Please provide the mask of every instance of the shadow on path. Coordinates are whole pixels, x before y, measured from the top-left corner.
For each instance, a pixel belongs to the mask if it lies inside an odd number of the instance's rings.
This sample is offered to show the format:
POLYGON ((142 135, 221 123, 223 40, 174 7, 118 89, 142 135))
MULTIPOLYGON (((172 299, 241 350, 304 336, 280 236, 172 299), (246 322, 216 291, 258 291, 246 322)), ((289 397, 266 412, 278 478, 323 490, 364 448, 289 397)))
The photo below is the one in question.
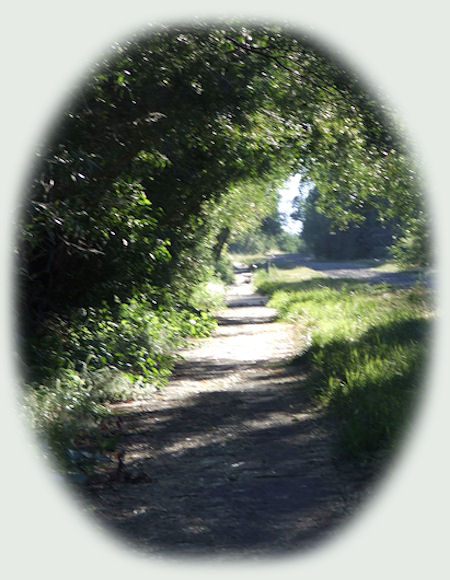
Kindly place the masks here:
MULTIPOLYGON (((335 455, 333 426, 316 410, 310 407, 303 391, 303 369, 271 361, 273 344, 267 352, 267 362, 262 361, 267 343, 258 343, 258 337, 266 332, 278 342, 286 341, 286 327, 268 322, 272 315, 262 306, 252 311, 235 307, 224 311, 217 338, 207 339, 207 357, 201 341, 187 359, 177 364, 172 380, 162 392, 143 402, 116 405, 116 411, 121 418, 120 448, 125 472, 145 475, 132 479, 104 479, 81 490, 93 513, 122 538, 146 552, 182 556, 261 557, 286 554, 311 547, 331 534, 353 511, 367 491, 367 483, 354 470, 337 463, 335 455), (223 340, 232 341, 228 343, 227 358, 223 354, 223 340), (210 356, 214 350, 215 340, 219 346, 215 359, 210 356), (247 342, 242 343, 242 333, 249 335, 247 342), (242 344, 246 345, 246 353, 242 353, 242 344)), ((116 466, 108 468, 113 476, 116 466)), ((234 289, 235 300, 240 294, 234 289)), ((246 298, 253 295, 246 290, 246 298)))
MULTIPOLYGON (((125 464, 129 470, 143 470, 151 479, 142 483, 119 483, 90 488, 90 493, 99 500, 98 513, 123 536, 147 551, 174 554, 280 555, 311 546, 331 533, 355 505, 360 490, 354 474, 340 470, 333 456, 332 430, 319 415, 306 410, 298 391, 298 370, 292 369, 278 370, 278 385, 274 385, 274 368, 253 377, 245 390, 224 392, 197 393, 177 404, 127 413, 123 418, 122 447, 126 448, 125 464)), ((233 368, 222 368, 220 372, 233 372, 233 368)))

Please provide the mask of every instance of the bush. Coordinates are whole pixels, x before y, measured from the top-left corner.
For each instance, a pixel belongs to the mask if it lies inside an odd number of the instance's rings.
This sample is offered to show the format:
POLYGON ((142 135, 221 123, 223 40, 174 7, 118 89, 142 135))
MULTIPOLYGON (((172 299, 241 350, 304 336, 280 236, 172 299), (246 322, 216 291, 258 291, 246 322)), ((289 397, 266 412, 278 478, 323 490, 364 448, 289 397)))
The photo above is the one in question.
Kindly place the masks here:
POLYGON ((278 248, 283 252, 292 253, 305 253, 307 250, 306 245, 299 235, 287 232, 283 232, 278 235, 276 240, 278 248))
POLYGON ((216 283, 213 291, 205 282, 194 291, 188 303, 174 303, 170 300, 160 306, 144 295, 124 302, 117 300, 114 307, 91 308, 74 313, 71 318, 53 315, 42 327, 39 335, 30 338, 25 358, 26 366, 24 405, 33 425, 59 459, 65 464, 67 448, 76 446, 80 439, 90 437, 98 447, 104 437, 97 437, 98 426, 108 415, 108 402, 141 398, 162 387, 168 380, 177 356, 177 348, 184 345, 189 337, 207 336, 215 325, 213 312, 221 303, 220 284, 216 283))
POLYGON ((411 232, 406 235, 396 240, 395 244, 391 247, 390 252, 395 263, 402 267, 421 267, 430 265, 431 260, 429 248, 429 241, 428 236, 421 234, 411 232))

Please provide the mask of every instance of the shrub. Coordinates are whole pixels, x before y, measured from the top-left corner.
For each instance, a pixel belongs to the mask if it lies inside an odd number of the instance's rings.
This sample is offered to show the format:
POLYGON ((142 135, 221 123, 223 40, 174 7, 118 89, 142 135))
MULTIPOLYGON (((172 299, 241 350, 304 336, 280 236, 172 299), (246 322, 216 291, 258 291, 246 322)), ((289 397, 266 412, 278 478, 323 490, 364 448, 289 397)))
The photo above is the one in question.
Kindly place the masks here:
POLYGON ((213 293, 206 283, 199 286, 186 303, 182 304, 169 299, 159 306, 146 295, 123 302, 117 299, 115 305, 78 311, 69 318, 54 314, 41 327, 39 336, 29 337, 25 358, 26 368, 24 394, 24 404, 33 426, 63 464, 67 463, 66 450, 88 435, 98 447, 104 438, 98 431, 98 425, 108 417, 108 403, 144 397, 165 384, 170 375, 177 356, 177 348, 186 344, 187 338, 207 336, 215 325, 213 312, 221 303, 219 284, 215 284, 213 293))

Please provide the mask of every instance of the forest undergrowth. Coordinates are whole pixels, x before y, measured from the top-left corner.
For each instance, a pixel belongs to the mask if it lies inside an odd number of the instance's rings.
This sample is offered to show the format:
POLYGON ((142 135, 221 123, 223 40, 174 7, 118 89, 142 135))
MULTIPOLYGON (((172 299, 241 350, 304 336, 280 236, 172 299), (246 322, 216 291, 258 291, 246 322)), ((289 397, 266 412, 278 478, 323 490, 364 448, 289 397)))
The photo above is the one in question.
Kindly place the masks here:
POLYGON ((166 385, 178 356, 177 352, 189 339, 208 336, 217 323, 213 313, 223 305, 224 283, 214 276, 208 281, 198 286, 188 299, 181 303, 168 296, 164 302, 157 304, 146 294, 124 301, 117 299, 113 307, 104 304, 97 308, 81 309, 69 317, 55 314, 46 320, 39 333, 28 341, 26 357, 32 364, 27 366, 24 373, 24 398, 25 410, 37 435, 42 438, 45 447, 55 456, 60 467, 65 470, 72 467, 74 451, 81 447, 86 457, 93 456, 92 452, 114 451, 116 442, 109 429, 109 424, 115 420, 109 409, 110 403, 144 398, 166 385))

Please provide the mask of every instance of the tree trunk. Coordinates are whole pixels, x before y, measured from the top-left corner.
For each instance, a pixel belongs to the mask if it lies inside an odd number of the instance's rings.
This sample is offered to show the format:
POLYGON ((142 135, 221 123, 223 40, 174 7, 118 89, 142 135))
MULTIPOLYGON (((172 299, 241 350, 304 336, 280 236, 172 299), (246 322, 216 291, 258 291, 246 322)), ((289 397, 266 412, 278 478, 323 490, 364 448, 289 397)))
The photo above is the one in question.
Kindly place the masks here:
POLYGON ((223 248, 229 237, 231 233, 229 227, 226 226, 222 228, 217 237, 217 240, 213 250, 214 259, 217 261, 220 259, 223 248))

